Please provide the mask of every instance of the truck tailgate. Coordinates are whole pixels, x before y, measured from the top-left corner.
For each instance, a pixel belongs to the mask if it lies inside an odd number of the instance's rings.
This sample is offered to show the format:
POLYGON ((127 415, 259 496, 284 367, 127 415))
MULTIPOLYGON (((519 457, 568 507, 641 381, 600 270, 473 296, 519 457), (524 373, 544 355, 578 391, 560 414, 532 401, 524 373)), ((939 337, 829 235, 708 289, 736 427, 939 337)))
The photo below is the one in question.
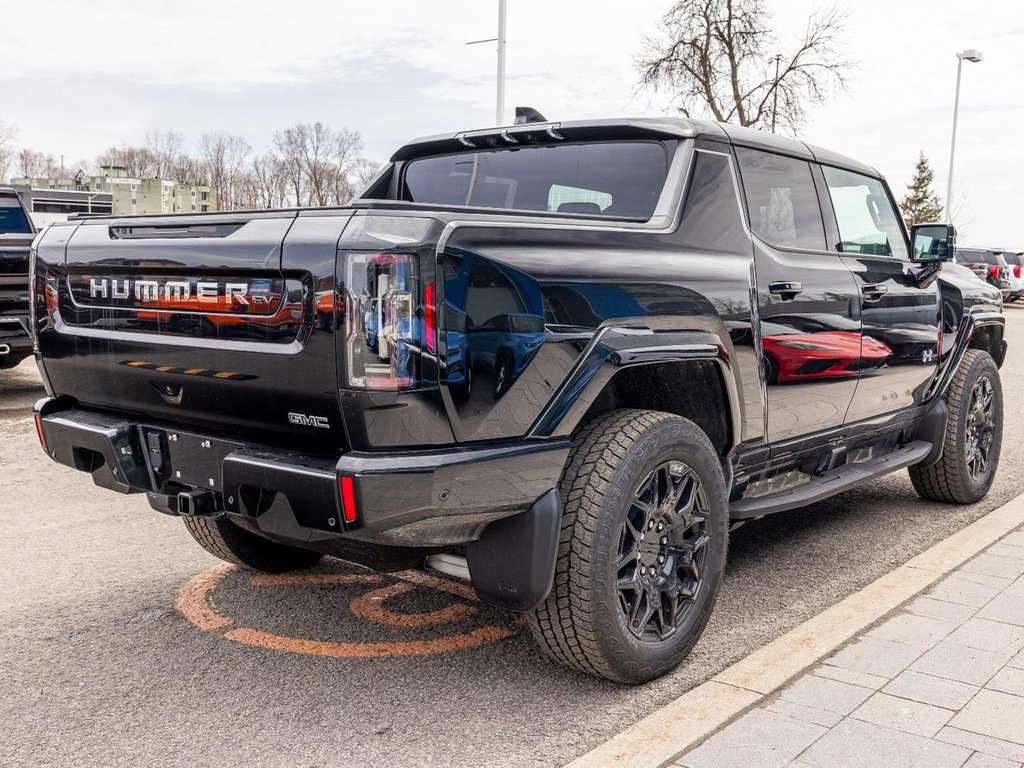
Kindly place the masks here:
POLYGON ((39 349, 52 391, 69 395, 85 405, 139 413, 178 424, 192 424, 226 433, 261 433, 267 441, 301 443, 305 449, 338 450, 344 443, 336 380, 334 276, 334 244, 323 237, 325 227, 339 234, 348 220, 347 213, 316 219, 299 217, 295 211, 91 220, 80 223, 67 240, 62 259, 48 244, 49 232, 40 240, 36 284, 45 283, 45 300, 37 311, 39 349), (288 238, 293 236, 295 258, 289 258, 288 238), (310 253, 311 242, 321 243, 321 253, 310 253))

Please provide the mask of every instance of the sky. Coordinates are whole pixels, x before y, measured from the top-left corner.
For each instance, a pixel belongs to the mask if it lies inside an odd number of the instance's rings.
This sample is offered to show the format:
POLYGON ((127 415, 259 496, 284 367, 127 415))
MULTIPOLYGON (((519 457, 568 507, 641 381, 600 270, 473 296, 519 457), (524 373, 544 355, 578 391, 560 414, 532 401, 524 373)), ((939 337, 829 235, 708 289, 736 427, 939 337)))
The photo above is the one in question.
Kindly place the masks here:
MULTIPOLYGON (((221 130, 244 136, 258 152, 266 149, 276 129, 314 120, 359 131, 367 158, 383 161, 404 142, 417 136, 487 127, 495 124, 495 46, 491 43, 467 46, 466 42, 496 36, 497 0, 453 1, 367 0, 176 0, 169 2, 110 0, 39 0, 8 3, 0 27, 0 121, 18 129, 14 144, 61 156, 70 164, 124 143, 142 144, 147 130, 179 130, 193 147, 203 133, 221 130)), ((873 165, 887 177, 897 197, 902 196, 920 151, 927 154, 935 171, 935 189, 945 197, 958 50, 981 49, 985 60, 963 66, 953 199, 962 244, 1024 248, 1019 181, 1024 173, 1024 4, 1005 0, 860 0, 835 4, 847 17, 841 52, 856 65, 845 88, 824 105, 812 108, 797 137, 873 165)), ((506 105, 509 119, 515 105, 531 105, 552 120, 672 114, 667 95, 638 90, 635 62, 671 0, 508 0, 506 105)), ((766 0, 780 53, 791 49, 812 13, 832 5, 808 0, 766 0)))

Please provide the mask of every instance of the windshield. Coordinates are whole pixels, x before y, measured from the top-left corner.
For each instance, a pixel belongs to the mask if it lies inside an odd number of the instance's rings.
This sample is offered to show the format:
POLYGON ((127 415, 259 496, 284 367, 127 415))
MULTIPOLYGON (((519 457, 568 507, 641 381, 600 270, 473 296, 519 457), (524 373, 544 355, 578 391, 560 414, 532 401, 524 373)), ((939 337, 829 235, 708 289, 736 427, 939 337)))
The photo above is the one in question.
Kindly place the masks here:
POLYGON ((664 146, 656 142, 607 142, 503 149, 424 158, 411 161, 405 171, 403 199, 412 202, 644 219, 649 219, 654 211, 665 181, 667 170, 667 154, 664 146))
POLYGON ((23 233, 32 234, 33 230, 18 200, 13 198, 5 197, 0 197, 0 234, 13 233, 23 233))

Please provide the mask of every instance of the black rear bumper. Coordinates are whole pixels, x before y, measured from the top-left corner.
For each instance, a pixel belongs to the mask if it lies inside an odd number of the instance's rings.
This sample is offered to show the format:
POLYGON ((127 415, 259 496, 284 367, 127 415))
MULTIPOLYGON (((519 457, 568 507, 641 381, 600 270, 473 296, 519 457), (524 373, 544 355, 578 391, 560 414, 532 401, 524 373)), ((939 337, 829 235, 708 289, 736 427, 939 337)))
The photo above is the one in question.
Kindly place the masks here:
MULTIPOLYGON (((525 563, 538 559, 536 548, 551 552, 551 568, 561 511, 554 492, 570 448, 567 438, 435 451, 377 454, 348 452, 339 457, 314 456, 190 431, 79 406, 65 398, 46 398, 36 403, 35 412, 43 448, 56 462, 91 473, 96 485, 122 493, 147 493, 153 507, 168 514, 229 514, 237 523, 275 540, 322 550, 387 570, 386 549, 400 554, 423 549, 436 551, 480 540, 490 524, 518 516, 539 541, 519 542, 525 563), (375 551, 379 561, 345 554, 359 549, 375 551), (343 500, 342 481, 351 481, 352 495, 347 506, 343 500)), ((519 530, 510 539, 523 539, 519 530)))

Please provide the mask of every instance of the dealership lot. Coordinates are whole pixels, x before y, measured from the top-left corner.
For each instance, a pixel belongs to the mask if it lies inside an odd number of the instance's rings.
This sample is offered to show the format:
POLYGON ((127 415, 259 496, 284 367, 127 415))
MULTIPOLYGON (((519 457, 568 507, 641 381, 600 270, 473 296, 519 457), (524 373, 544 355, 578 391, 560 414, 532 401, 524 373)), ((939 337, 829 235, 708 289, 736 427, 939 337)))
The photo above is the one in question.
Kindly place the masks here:
POLYGON ((554 766, 564 764, 740 658, 1024 490, 1019 458, 1024 447, 1024 307, 1006 309, 1010 351, 1003 372, 1005 415, 1003 457, 996 485, 982 504, 953 508, 919 500, 904 472, 806 509, 751 523, 733 533, 724 589, 708 631, 690 659, 675 672, 643 688, 625 688, 580 676, 544 660, 515 616, 476 603, 462 583, 413 573, 382 577, 328 560, 309 573, 264 578, 222 567, 195 545, 178 520, 152 512, 140 496, 123 497, 95 488, 87 476, 49 462, 37 445, 29 407, 43 392, 31 362, 0 376, 0 566, 5 586, 0 606, 0 723, 0 763, 7 765, 195 765, 239 763, 263 766, 326 765, 359 766, 554 766))

